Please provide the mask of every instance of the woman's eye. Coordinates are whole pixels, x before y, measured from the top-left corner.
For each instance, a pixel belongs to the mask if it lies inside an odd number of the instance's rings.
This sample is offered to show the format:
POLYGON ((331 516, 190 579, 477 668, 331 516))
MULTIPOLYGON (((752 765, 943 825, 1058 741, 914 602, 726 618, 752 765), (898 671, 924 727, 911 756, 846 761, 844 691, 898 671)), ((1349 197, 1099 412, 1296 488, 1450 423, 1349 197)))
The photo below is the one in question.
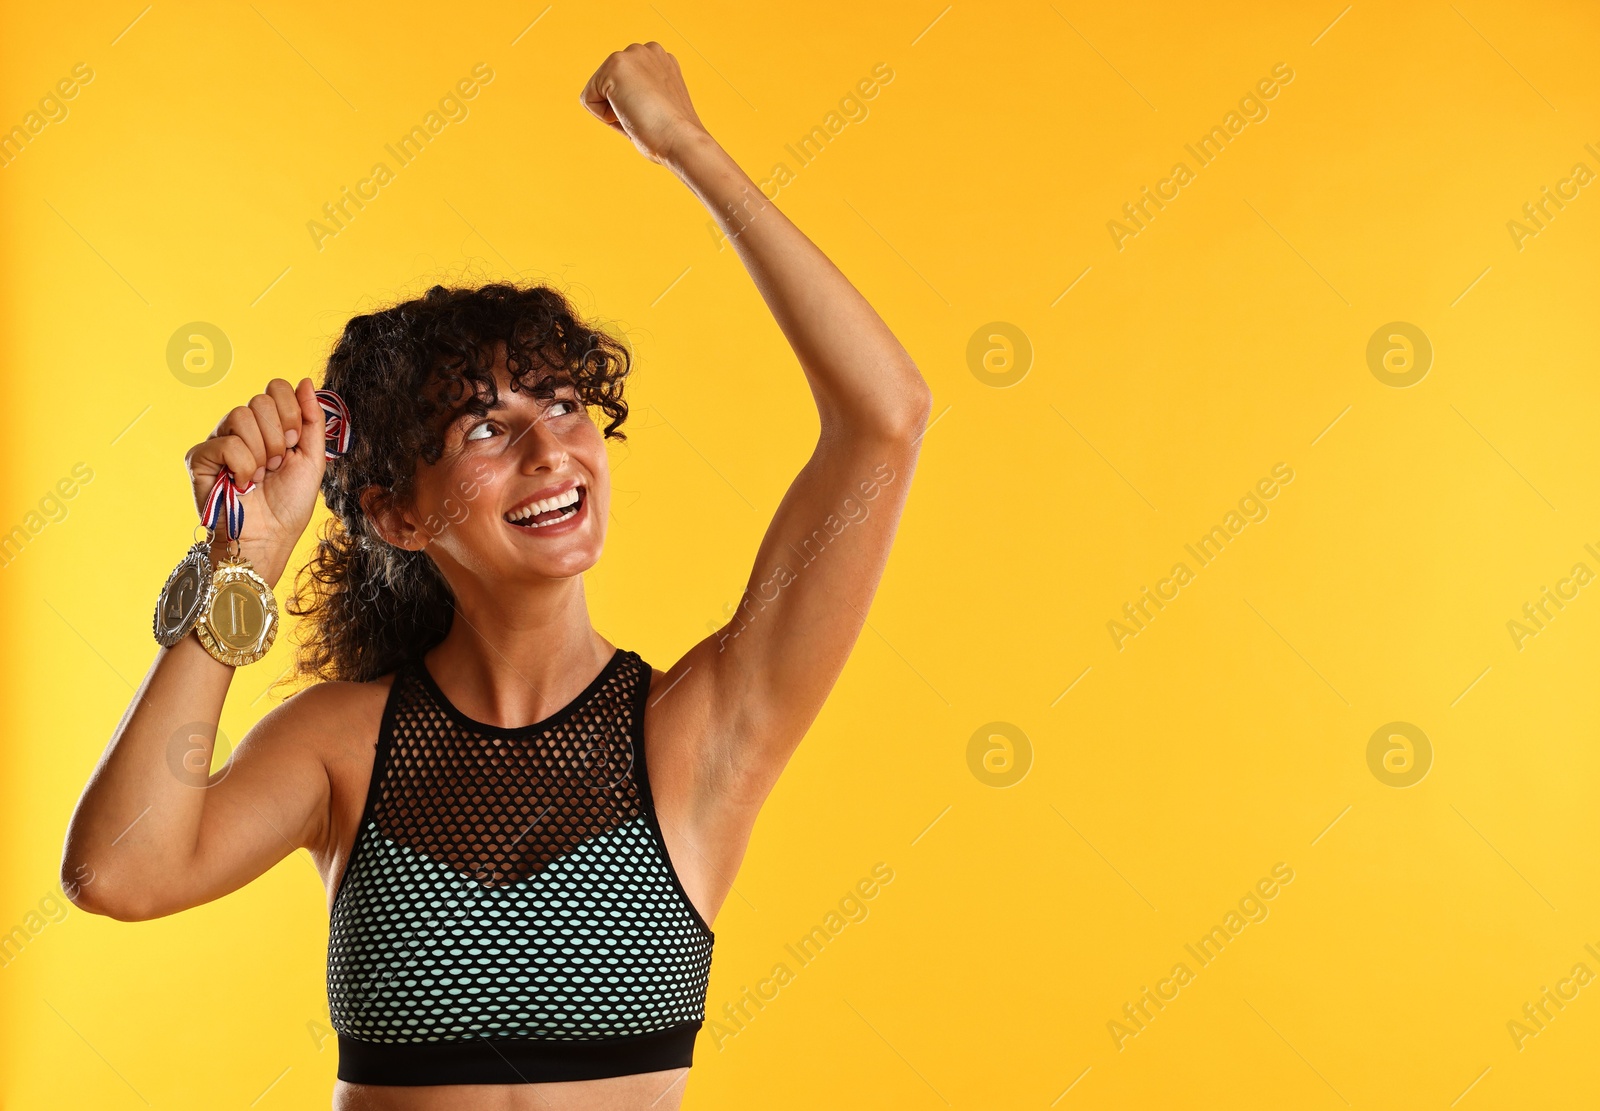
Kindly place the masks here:
POLYGON ((578 402, 568 399, 557 399, 551 403, 550 410, 553 415, 560 416, 569 415, 578 410, 578 402))
POLYGON ((468 431, 464 439, 468 441, 477 440, 488 438, 493 429, 493 423, 486 421, 476 425, 468 431))

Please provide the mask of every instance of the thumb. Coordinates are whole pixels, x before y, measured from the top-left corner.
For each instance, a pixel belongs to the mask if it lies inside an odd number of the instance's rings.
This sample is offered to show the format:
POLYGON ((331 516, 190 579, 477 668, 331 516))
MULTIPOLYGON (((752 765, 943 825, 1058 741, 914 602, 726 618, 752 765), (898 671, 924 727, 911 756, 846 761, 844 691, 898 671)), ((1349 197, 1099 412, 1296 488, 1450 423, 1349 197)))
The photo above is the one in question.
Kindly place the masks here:
POLYGON ((307 377, 302 379, 296 389, 296 396, 301 409, 304 426, 299 445, 307 450, 316 450, 320 455, 325 443, 325 425, 326 419, 311 379, 307 377))

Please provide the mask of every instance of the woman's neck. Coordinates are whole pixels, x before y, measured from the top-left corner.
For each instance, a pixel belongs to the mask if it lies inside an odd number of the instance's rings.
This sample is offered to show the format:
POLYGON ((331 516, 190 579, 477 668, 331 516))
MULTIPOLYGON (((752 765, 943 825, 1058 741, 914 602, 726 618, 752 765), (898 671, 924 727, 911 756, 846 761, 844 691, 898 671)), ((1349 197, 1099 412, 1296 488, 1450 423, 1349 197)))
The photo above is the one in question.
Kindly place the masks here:
POLYGON ((578 576, 515 597, 460 599, 447 637, 425 655, 425 664, 435 681, 458 710, 476 720, 509 728, 540 721, 569 703, 593 680, 616 650, 591 626, 581 580, 578 576))

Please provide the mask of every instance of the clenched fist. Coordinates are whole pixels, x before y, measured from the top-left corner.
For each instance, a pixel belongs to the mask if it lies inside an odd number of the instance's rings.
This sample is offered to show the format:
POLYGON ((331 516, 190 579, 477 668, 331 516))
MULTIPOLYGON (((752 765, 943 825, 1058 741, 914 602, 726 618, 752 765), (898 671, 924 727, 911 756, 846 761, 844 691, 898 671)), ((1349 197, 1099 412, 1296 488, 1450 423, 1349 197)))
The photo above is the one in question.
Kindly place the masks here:
MULTIPOLYGON (((190 449, 185 457, 198 512, 202 511, 220 472, 227 469, 240 489, 255 481, 255 489, 241 497, 245 521, 239 538, 240 552, 269 584, 274 584, 281 575, 294 548, 310 520, 326 466, 324 446, 325 416, 308 377, 292 388, 285 379, 275 378, 246 404, 232 409, 218 424, 210 437, 190 449)), ((218 518, 213 539, 213 558, 225 554, 228 542, 225 520, 218 518)))
POLYGON ((696 135, 706 133, 692 105, 677 60, 658 43, 653 41, 643 44, 635 43, 607 57, 579 94, 584 107, 603 122, 628 136, 647 159, 669 167, 678 151, 696 135))

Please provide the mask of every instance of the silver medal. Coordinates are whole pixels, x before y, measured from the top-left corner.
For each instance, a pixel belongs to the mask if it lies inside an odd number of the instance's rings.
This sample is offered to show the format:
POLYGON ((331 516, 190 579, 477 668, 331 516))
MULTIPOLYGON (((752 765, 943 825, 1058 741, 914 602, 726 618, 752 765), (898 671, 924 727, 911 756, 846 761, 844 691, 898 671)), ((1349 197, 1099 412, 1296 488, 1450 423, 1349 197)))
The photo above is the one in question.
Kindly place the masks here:
POLYGON ((164 647, 172 647, 191 631, 207 608, 213 591, 213 576, 208 543, 196 542, 170 574, 157 600, 153 620, 154 638, 164 647))

